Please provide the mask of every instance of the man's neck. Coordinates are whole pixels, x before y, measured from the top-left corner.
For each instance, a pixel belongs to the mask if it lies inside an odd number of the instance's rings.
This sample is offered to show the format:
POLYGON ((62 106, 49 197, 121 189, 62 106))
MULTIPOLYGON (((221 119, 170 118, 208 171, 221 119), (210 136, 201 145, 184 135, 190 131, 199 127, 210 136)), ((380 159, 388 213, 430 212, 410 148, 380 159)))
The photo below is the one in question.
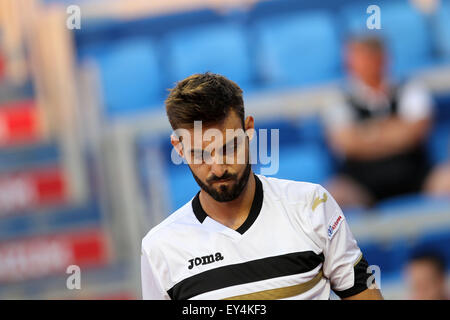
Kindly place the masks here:
POLYGON ((234 230, 238 229, 244 222, 248 216, 252 205, 255 194, 256 186, 255 178, 253 172, 251 171, 246 185, 240 195, 234 200, 226 202, 219 202, 215 200, 208 194, 205 191, 201 190, 199 197, 202 208, 207 213, 209 217, 234 230))
POLYGON ((381 93, 385 94, 388 88, 386 81, 382 79, 371 79, 371 81, 361 81, 363 85, 364 85, 370 90, 373 92, 378 94, 381 93))

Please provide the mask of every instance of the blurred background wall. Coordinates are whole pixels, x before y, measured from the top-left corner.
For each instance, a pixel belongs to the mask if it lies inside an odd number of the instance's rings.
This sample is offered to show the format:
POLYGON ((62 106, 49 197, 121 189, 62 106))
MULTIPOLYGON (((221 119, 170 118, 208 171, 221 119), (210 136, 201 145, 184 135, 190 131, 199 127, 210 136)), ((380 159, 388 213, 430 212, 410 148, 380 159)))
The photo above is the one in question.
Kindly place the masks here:
MULTIPOLYGON (((167 91, 177 81, 193 73, 209 71, 224 74, 244 88, 246 113, 254 116, 257 128, 280 128, 280 164, 275 177, 325 184, 337 171, 338 162, 325 137, 324 118, 328 108, 342 99, 340 88, 346 77, 343 61, 344 44, 349 34, 367 33, 367 6, 375 4, 381 8, 381 30, 374 31, 385 40, 390 66, 388 76, 394 83, 412 79, 421 83, 430 91, 433 101, 433 125, 426 142, 427 154, 435 166, 449 163, 450 156, 450 1, 262 0, 180 0, 164 1, 124 0, 107 1, 81 0, 0 0, 0 299, 140 299, 140 241, 147 231, 196 194, 198 187, 186 165, 176 165, 171 162, 170 130, 163 104, 167 91), (81 290, 66 289, 67 268, 70 264, 81 267, 81 290), (66 27, 74 11, 66 11, 70 5, 77 5, 81 14, 80 30, 66 27)), ((409 298, 410 292, 403 271, 410 255, 418 248, 439 252, 448 264, 446 281, 450 284, 450 196, 433 197, 414 193, 388 198, 369 208, 343 208, 353 232, 369 263, 380 267, 382 292, 386 298, 409 298)), ((263 165, 256 164, 253 168, 257 174, 263 165)))

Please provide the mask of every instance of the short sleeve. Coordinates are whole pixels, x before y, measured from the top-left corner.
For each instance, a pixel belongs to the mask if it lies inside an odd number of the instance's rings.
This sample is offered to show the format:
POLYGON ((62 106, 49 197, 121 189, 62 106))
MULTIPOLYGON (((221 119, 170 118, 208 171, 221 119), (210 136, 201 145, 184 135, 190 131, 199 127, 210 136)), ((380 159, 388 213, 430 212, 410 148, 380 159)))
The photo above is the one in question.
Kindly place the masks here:
POLYGON ((328 104, 326 108, 322 112, 322 118, 325 125, 328 130, 340 129, 341 128, 346 127, 354 123, 355 119, 354 115, 350 106, 343 96, 342 98, 338 98, 328 104))
POLYGON ((144 250, 142 250, 141 255, 141 276, 142 292, 142 296, 143 300, 168 300, 170 299, 166 291, 163 290, 158 279, 157 275, 153 269, 150 261, 148 256, 144 250))
POLYGON ((398 111, 401 118, 407 121, 417 121, 425 119, 431 116, 433 111, 433 100, 430 93, 423 85, 416 81, 407 84, 401 89, 399 99, 399 107, 398 111))
POLYGON ((367 281, 371 274, 367 272, 368 265, 355 239, 352 234, 343 212, 329 192, 319 185, 311 201, 311 220, 315 231, 320 240, 323 249, 325 260, 324 259, 323 270, 324 276, 329 279, 332 289, 339 297, 344 298, 360 293, 368 288, 367 281))

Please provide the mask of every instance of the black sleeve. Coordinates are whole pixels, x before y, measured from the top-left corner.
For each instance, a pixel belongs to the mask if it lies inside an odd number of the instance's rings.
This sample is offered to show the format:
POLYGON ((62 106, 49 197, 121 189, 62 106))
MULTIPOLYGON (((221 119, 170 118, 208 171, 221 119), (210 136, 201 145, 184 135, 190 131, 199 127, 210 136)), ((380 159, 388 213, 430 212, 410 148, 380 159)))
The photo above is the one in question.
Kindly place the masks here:
MULTIPOLYGON (((351 288, 341 291, 332 290, 342 299, 349 297, 357 294, 367 289, 368 290, 367 281, 372 274, 368 272, 368 263, 363 256, 358 263, 354 267, 354 284, 351 288)), ((374 282, 373 280, 371 284, 374 282)))

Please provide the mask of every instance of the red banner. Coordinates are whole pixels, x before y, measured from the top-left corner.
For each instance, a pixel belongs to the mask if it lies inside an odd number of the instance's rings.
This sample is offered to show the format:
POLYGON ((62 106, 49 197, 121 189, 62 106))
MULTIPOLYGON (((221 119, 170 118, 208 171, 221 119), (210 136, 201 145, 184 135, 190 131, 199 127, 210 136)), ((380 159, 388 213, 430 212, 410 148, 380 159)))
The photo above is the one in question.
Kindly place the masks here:
POLYGON ((38 111, 35 105, 34 101, 20 101, 17 102, 0 105, 0 146, 7 146, 17 144, 36 142, 40 138, 39 125, 39 118, 38 111))
POLYGON ((61 168, 44 168, 21 172, 0 175, 0 217, 15 211, 26 210, 32 208, 40 207, 62 203, 66 201, 68 197, 68 188, 66 179, 64 173, 61 168))
POLYGON ((106 235, 100 230, 87 230, 80 232, 38 237, 30 239, 4 243, 0 243, 0 282, 5 282, 20 281, 29 279, 42 277, 54 274, 65 274, 68 266, 73 265, 80 267, 82 273, 83 268, 87 268, 105 265, 109 259, 109 253, 106 235))

